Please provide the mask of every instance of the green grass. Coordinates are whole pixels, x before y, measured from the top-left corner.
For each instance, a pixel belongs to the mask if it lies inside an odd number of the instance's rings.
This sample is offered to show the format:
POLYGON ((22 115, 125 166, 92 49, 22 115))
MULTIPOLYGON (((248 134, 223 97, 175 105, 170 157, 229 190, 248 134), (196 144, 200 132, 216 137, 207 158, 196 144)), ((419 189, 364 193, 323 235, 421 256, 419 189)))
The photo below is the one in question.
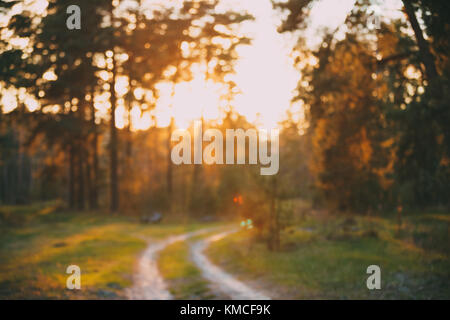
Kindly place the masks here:
POLYGON ((147 240, 163 238, 167 236, 187 232, 203 226, 198 224, 180 225, 171 224, 151 225, 143 225, 129 219, 94 213, 63 212, 57 202, 29 206, 7 207, 0 207, 0 299, 124 299, 124 288, 131 286, 133 270, 139 254, 145 247, 147 240), (82 290, 66 290, 66 267, 72 264, 78 265, 81 269, 81 280, 82 290))
POLYGON ((159 269, 168 286, 169 290, 176 299, 202 300, 221 299, 228 299, 219 293, 212 290, 209 283, 202 276, 201 272, 190 259, 189 243, 220 231, 216 230, 205 234, 192 237, 186 242, 178 242, 165 248, 159 255, 158 264, 159 269))
MULTIPOLYGON (((243 231, 212 244, 207 252, 211 259, 242 280, 252 282, 276 298, 303 299, 341 298, 346 299, 389 299, 393 298, 408 299, 450 299, 450 262, 449 237, 450 215, 434 213, 405 214, 401 231, 397 232, 395 216, 362 217, 313 215, 308 212, 282 233, 282 250, 278 252, 268 251, 264 242, 259 239, 255 229, 243 231), (382 290, 369 291, 366 287, 366 267, 372 264, 380 265, 382 272, 382 290)), ((0 299, 125 299, 124 289, 132 285, 132 276, 139 253, 145 248, 147 241, 211 226, 203 224, 180 224, 165 222, 159 225, 143 225, 129 218, 108 215, 100 213, 65 212, 57 202, 26 206, 0 207, 0 299), (80 266, 82 274, 82 290, 66 290, 66 267, 72 264, 80 266)), ((158 264, 172 294, 178 299, 204 299, 225 298, 216 295, 189 258, 188 243, 182 242, 170 246, 160 253, 158 264)))
POLYGON ((329 216, 324 217, 310 216, 283 232, 283 249, 279 252, 268 251, 264 242, 258 240, 255 229, 244 231, 213 244, 207 252, 214 261, 240 278, 265 284, 275 297, 295 299, 393 299, 450 299, 450 289, 449 215, 435 214, 415 214, 404 219, 402 230, 398 234, 395 219, 388 217, 356 217, 356 218, 329 216), (366 283, 367 278, 366 269, 371 264, 379 265, 381 268, 382 290, 367 290, 366 283))
POLYGON ((189 245, 185 242, 178 242, 164 249, 159 256, 158 263, 158 267, 168 286, 170 291, 175 299, 212 299, 216 296, 211 292, 207 281, 202 278, 201 273, 193 263, 189 260, 189 245))

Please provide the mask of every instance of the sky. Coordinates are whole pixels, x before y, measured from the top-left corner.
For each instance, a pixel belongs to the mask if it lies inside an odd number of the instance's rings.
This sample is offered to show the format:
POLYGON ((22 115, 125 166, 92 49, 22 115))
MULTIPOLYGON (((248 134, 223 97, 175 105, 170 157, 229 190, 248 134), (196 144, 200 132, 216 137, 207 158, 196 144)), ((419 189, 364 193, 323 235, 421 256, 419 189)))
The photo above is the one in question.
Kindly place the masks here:
POLYGON ((261 0, 257 1, 240 1, 242 6, 255 16, 255 20, 248 28, 249 33, 254 37, 251 46, 242 47, 239 51, 240 59, 237 63, 235 81, 242 93, 237 96, 234 104, 237 111, 251 121, 268 129, 276 126, 277 122, 281 120, 288 109, 300 76, 298 71, 293 66, 293 62, 290 56, 293 44, 287 35, 281 35, 276 30, 279 20, 273 9, 270 0, 261 0))
MULTIPOLYGON (((253 39, 251 46, 242 46, 238 51, 240 57, 236 66, 236 73, 232 78, 241 92, 236 97, 232 104, 236 111, 261 128, 271 129, 277 127, 279 122, 286 118, 286 113, 289 109, 293 112, 295 120, 302 120, 302 104, 291 104, 300 75, 299 71, 295 69, 291 55, 295 39, 286 34, 279 34, 276 29, 280 22, 280 15, 273 10, 271 0, 222 0, 223 7, 238 11, 242 10, 247 11, 255 17, 254 21, 245 24, 242 30, 253 39)), ((161 111, 156 113, 159 125, 164 126, 169 123, 170 114, 174 115, 176 124, 181 127, 187 127, 190 120, 203 116, 207 119, 214 119, 220 116, 218 96, 221 88, 205 83, 200 79, 202 76, 198 74, 192 86, 188 84, 182 84, 179 92, 172 103, 166 99, 165 103, 160 104, 161 111), (166 105, 173 105, 173 109, 167 113, 166 105)), ((320 0, 312 7, 310 26, 307 31, 307 44, 312 47, 321 43, 320 30, 325 27, 333 29, 343 23, 354 4, 356 0, 320 0)), ((399 0, 392 0, 382 4, 384 15, 387 11, 391 15, 402 6, 399 0)))
MULTIPOLYGON (((271 128, 276 127, 278 122, 282 119, 290 105, 291 100, 299 78, 299 72, 294 69, 290 54, 293 43, 284 35, 278 34, 276 30, 279 19, 272 8, 271 0, 249 0, 245 1, 227 0, 222 0, 223 8, 238 11, 247 11, 255 17, 254 21, 245 24, 241 31, 252 38, 252 45, 241 46, 238 50, 240 58, 237 63, 235 73, 230 79, 235 82, 241 93, 238 94, 232 104, 235 110, 246 117, 248 121, 256 124, 260 127, 271 128)), ((202 72, 195 73, 195 78, 192 83, 184 83, 176 86, 174 99, 172 102, 168 97, 170 89, 163 93, 162 102, 157 108, 156 113, 158 126, 166 126, 170 120, 170 114, 174 115, 176 125, 180 127, 187 127, 193 118, 218 119, 221 114, 219 108, 221 104, 219 98, 222 88, 211 83, 205 83, 202 72), (167 106, 173 106, 171 111, 167 112, 167 106)))
MULTIPOLYGON (((241 31, 253 38, 250 46, 242 46, 238 49, 239 59, 235 68, 236 73, 231 77, 241 91, 232 102, 234 109, 260 128, 270 129, 277 127, 279 122, 285 118, 287 109, 291 108, 298 117, 302 110, 300 105, 290 105, 301 73, 295 69, 291 55, 294 39, 286 34, 279 34, 276 29, 280 22, 280 15, 274 11, 270 0, 222 0, 223 7, 237 11, 247 11, 255 17, 254 21, 245 24, 241 31)), ((164 103, 160 104, 156 114, 158 125, 163 126, 169 124, 170 114, 174 115, 176 126, 187 127, 192 118, 198 118, 215 119, 220 116, 218 97, 221 89, 211 84, 205 84, 199 72, 193 84, 182 84, 177 87, 174 101, 163 97, 164 103), (166 113, 168 105, 172 105, 173 109, 166 113)), ((312 20, 314 24, 310 38, 320 39, 314 33, 314 29, 324 26, 336 26, 344 21, 347 14, 353 4, 354 0, 322 0, 318 6, 318 10, 313 11, 312 20)))

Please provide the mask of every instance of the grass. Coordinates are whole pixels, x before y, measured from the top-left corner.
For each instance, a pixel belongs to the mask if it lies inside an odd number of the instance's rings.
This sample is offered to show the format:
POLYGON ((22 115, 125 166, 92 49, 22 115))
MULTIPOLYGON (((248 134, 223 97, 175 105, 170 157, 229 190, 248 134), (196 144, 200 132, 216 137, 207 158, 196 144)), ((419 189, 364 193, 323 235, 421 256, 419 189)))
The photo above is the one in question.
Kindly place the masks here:
POLYGON ((158 264, 159 269, 168 286, 169 290, 176 299, 200 300, 223 299, 229 298, 211 288, 211 284, 203 278, 201 272, 190 259, 190 242, 194 242, 202 238, 220 231, 221 230, 214 229, 204 234, 195 236, 184 242, 179 242, 169 246, 162 251, 159 255, 158 264))
POLYGON ((283 232, 283 249, 279 252, 268 251, 265 244, 259 240, 255 230, 246 230, 213 244, 207 252, 213 261, 243 279, 259 283, 263 282, 274 296, 279 298, 302 299, 450 299, 449 214, 414 214, 405 218, 399 234, 394 217, 389 217, 309 216, 283 232), (372 264, 379 265, 381 269, 382 290, 368 290, 366 286, 367 275, 365 270, 372 264))
POLYGON ((215 296, 210 289, 207 281, 202 278, 201 273, 189 259, 189 248, 186 242, 180 242, 172 245, 163 250, 159 256, 158 267, 168 286, 170 291, 175 299, 213 299, 215 296))
MULTIPOLYGON (((263 289, 275 298, 306 299, 336 298, 341 299, 450 299, 450 263, 449 234, 450 214, 428 213, 404 214, 402 229, 398 233, 395 216, 356 216, 312 214, 307 209, 305 214, 282 233, 282 250, 278 252, 269 251, 254 229, 242 231, 212 244, 207 253, 213 261, 241 279, 263 289), (370 291, 366 286, 366 268, 373 263, 381 267, 382 289, 370 291)), ((180 224, 165 222, 159 225, 144 225, 128 218, 97 213, 65 212, 57 202, 0 208, 0 299, 125 299, 124 289, 131 286, 133 272, 139 253, 145 248, 147 241, 211 226, 203 224, 180 224), (66 267, 72 264, 80 266, 82 277, 82 290, 66 290, 66 267)), ((226 298, 217 295, 211 285, 203 279, 200 272, 190 260, 188 242, 179 242, 168 247, 159 254, 158 265, 172 293, 176 299, 205 299, 226 298)), ((194 237, 189 241, 196 241, 200 237, 194 237)))
POLYGON ((57 202, 28 206, 0 207, 0 299, 125 299, 124 289, 132 285, 132 275, 138 255, 145 248, 147 239, 157 239, 194 230, 203 226, 197 224, 181 225, 170 224, 152 225, 143 225, 127 218, 115 217, 94 213, 63 212, 57 202), (80 266, 82 290, 66 290, 66 267, 72 264, 80 266))

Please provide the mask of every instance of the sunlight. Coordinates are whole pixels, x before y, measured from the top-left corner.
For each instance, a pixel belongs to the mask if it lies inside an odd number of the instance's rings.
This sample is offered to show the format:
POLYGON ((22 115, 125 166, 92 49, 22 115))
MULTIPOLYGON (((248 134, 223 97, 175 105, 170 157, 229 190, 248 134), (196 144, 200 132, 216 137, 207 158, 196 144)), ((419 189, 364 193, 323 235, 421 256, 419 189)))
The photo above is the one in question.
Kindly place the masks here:
MULTIPOLYGON (((229 76, 229 80, 235 81, 239 92, 231 102, 236 111, 259 128, 271 129, 279 126, 279 122, 286 118, 287 110, 291 111, 295 120, 302 121, 303 105, 293 106, 291 102, 300 76, 293 63, 292 47, 295 43, 293 39, 286 35, 279 34, 276 29, 280 19, 279 14, 274 11, 270 0, 253 1, 223 0, 220 5, 222 11, 233 9, 247 11, 255 17, 254 21, 243 24, 239 32, 250 36, 253 40, 251 45, 238 48, 239 58, 236 65, 236 73, 229 76)), ((225 89, 222 85, 205 82, 204 72, 197 68, 194 72, 194 81, 176 84, 174 89, 175 93, 171 97, 172 85, 168 84, 160 85, 161 96, 154 111, 158 126, 168 126, 173 116, 178 127, 188 127, 190 122, 203 116, 206 119, 220 119, 224 105, 220 98, 221 94, 225 89)), ((313 27, 309 37, 312 43, 321 38, 314 33, 318 29, 326 26, 332 28, 343 22, 349 10, 354 5, 354 0, 348 0, 338 5, 329 0, 321 0, 314 8, 312 13, 313 27), (324 16, 320 14, 326 7, 329 16, 324 16)), ((182 50, 186 52, 190 49, 187 43, 182 43, 182 50)), ((147 0, 146 4, 161 2, 156 0, 147 0)), ((223 39, 215 39, 216 42, 223 42, 223 39)), ((133 121, 141 121, 133 117, 133 121)))
POLYGON ((14 90, 5 90, 0 100, 1 106, 3 107, 2 111, 5 113, 8 113, 14 110, 17 106, 18 105, 16 96, 14 92, 14 90))
MULTIPOLYGON (((238 94, 229 102, 222 99, 226 92, 225 85, 205 80, 205 67, 197 64, 192 65, 193 80, 176 84, 162 83, 157 85, 160 95, 158 101, 146 101, 146 93, 140 88, 134 90, 135 97, 155 106, 154 110, 137 112, 138 107, 133 106, 131 117, 133 130, 145 130, 154 125, 161 127, 167 127, 173 117, 176 127, 187 128, 194 119, 220 120, 229 104, 240 114, 259 128, 269 129, 279 127, 279 123, 291 112, 294 120, 302 122, 303 105, 295 105, 291 102, 301 74, 294 68, 292 48, 295 43, 293 38, 277 33, 276 28, 280 21, 280 14, 273 10, 271 0, 250 1, 222 0, 218 8, 223 12, 229 10, 246 11, 254 16, 256 20, 242 24, 238 32, 247 35, 253 39, 251 45, 239 47, 237 51, 239 58, 236 64, 235 74, 229 75, 226 79, 236 82, 238 94)), ((347 0, 337 3, 331 0, 321 0, 316 3, 311 11, 311 21, 307 35, 308 45, 318 45, 320 30, 325 27, 335 28, 344 21, 355 0, 347 0)), ((129 89, 128 79, 124 76, 117 78, 115 87, 119 103, 116 110, 116 126, 121 129, 128 124, 127 108, 122 99, 129 89)), ((95 97, 95 105, 99 118, 108 118, 109 100, 109 84, 105 83, 103 89, 107 91, 95 97)), ((48 4, 46 0, 27 1, 23 4, 39 13, 44 13, 48 4)), ((101 68, 111 64, 113 51, 106 51, 107 58, 97 57, 96 64, 101 68)), ((153 8, 157 5, 167 6, 166 2, 159 0, 142 0, 142 8, 153 8)), ((4 95, 5 109, 12 110, 16 106, 10 94, 4 95)), ((383 6, 391 15, 399 8, 398 0, 394 0, 392 4, 383 6)), ((12 39, 11 44, 20 47, 26 46, 28 39, 12 39)), ((111 75, 109 71, 103 70, 96 74, 107 83, 111 75)), ((57 79, 54 71, 50 69, 43 76, 49 82, 57 79)), ((228 45, 229 40, 216 37, 212 42, 228 45)), ((180 47, 184 53, 189 53, 189 43, 183 42, 180 47)), ((164 76, 169 77, 176 72, 176 67, 167 69, 164 76)), ((27 106, 34 110, 38 109, 35 103, 28 100, 27 106)), ((170 3, 178 8, 183 1, 175 1, 170 3)), ((127 60, 129 56, 117 55, 118 60, 127 60)), ((23 5, 18 5, 14 12, 23 10, 23 5)))
MULTIPOLYGON (((291 100, 299 78, 298 71, 294 69, 290 53, 292 41, 284 36, 277 33, 276 28, 279 18, 273 10, 270 0, 250 1, 222 0, 221 10, 245 10, 255 16, 255 21, 245 24, 240 31, 254 39, 250 46, 243 46, 237 51, 240 57, 236 66, 236 73, 228 78, 235 82, 240 92, 231 103, 237 112, 259 127, 269 129, 277 127, 279 121, 283 120, 291 104, 291 100)), ((199 65, 193 67, 194 80, 187 82, 179 83, 175 85, 173 98, 171 94, 172 90, 172 84, 160 84, 158 88, 161 94, 153 113, 157 120, 157 125, 163 127, 169 125, 171 116, 175 118, 176 126, 186 128, 194 120, 202 117, 207 120, 220 119, 226 104, 220 97, 226 93, 225 86, 205 80, 205 73, 199 65)), ((182 43, 183 52, 189 50, 187 43, 182 43)), ((217 38, 214 42, 223 43, 228 40, 217 38)), ((133 117, 133 122, 142 120, 133 117)))
POLYGON ((241 92, 235 99, 235 104, 237 111, 259 127, 269 129, 277 127, 278 122, 282 120, 291 104, 291 100, 299 78, 299 74, 294 68, 290 55, 292 44, 292 40, 278 33, 275 28, 280 19, 276 15, 269 0, 254 2, 246 2, 246 7, 255 17, 254 23, 248 25, 247 30, 254 39, 251 46, 239 48, 240 57, 236 69, 235 81, 241 92))
MULTIPOLYGON (((449 97, 450 43, 450 0, 81 0, 1 0, 0 5, 0 300, 147 300, 145 315, 162 314, 168 319, 257 315, 283 319, 304 315, 304 300, 450 300, 450 198, 449 97), (274 302, 290 300, 291 309, 276 307, 274 302)), ((123 308, 125 317, 136 311, 123 308)), ((350 308, 356 316, 365 316, 350 308)))
MULTIPOLYGON (((218 119, 220 115, 221 96, 225 88, 223 85, 210 81, 206 81, 204 71, 198 65, 194 65, 192 69, 194 79, 191 81, 178 83, 174 85, 168 82, 159 83, 157 87, 161 95, 153 112, 156 118, 156 123, 158 127, 167 127, 170 123, 171 118, 174 118, 176 126, 180 128, 187 128, 193 120, 203 118, 207 120, 218 119)), ((135 116, 132 121, 135 121, 135 116)))

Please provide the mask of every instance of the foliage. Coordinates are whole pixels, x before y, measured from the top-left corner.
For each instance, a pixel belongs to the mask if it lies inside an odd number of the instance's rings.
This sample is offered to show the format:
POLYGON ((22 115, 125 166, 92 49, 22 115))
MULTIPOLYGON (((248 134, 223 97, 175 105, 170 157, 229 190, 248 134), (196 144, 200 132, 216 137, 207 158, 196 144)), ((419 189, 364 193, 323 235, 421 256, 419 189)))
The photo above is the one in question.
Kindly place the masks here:
POLYGON ((449 5, 444 1, 436 1, 431 4, 425 1, 413 1, 413 12, 408 12, 408 0, 405 5, 409 20, 383 20, 379 29, 370 28, 368 21, 374 14, 371 8, 374 2, 366 0, 357 1, 343 24, 336 29, 326 31, 321 45, 317 48, 306 48, 302 33, 308 27, 309 11, 316 1, 302 1, 293 0, 281 3, 275 2, 274 6, 287 14, 280 28, 280 32, 292 32, 300 35, 296 49, 298 66, 302 73, 296 100, 301 100, 307 108, 309 126, 307 134, 312 144, 311 170, 315 178, 315 187, 326 204, 344 211, 363 211, 394 207, 398 205, 413 207, 448 205, 448 198, 445 193, 449 186, 448 139, 448 53, 444 49, 448 44, 448 39, 441 32, 448 28, 447 14, 449 5), (409 24, 414 25, 418 9, 424 14, 425 30, 414 29, 416 40, 407 33, 409 24), (430 47, 436 58, 428 49, 428 43, 423 38, 422 32, 428 33, 430 47), (438 66, 438 76, 432 80, 434 64, 438 66))

